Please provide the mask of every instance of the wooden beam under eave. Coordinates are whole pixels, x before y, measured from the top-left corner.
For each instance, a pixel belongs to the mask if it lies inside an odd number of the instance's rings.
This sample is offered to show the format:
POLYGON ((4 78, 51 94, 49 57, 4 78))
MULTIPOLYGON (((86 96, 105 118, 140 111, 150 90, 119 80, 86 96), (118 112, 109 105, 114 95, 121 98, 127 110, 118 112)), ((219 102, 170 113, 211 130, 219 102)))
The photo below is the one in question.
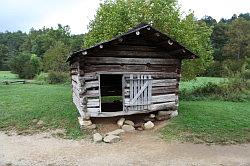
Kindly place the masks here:
POLYGON ((171 52, 166 52, 168 55, 173 56, 178 55, 182 55, 186 53, 186 50, 184 49, 177 49, 179 50, 169 51, 171 52))
POLYGON ((171 47, 175 45, 175 44, 172 40, 168 39, 169 40, 164 40, 164 41, 157 44, 157 45, 162 46, 171 46, 171 47))

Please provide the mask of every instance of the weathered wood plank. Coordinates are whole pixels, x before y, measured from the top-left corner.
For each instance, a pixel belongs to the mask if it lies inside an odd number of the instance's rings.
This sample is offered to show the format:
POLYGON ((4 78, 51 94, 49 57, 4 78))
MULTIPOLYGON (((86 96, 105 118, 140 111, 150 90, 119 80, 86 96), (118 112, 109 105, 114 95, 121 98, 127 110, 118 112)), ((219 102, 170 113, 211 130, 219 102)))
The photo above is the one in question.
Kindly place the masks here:
POLYGON ((175 66, 173 65, 166 66, 160 65, 124 65, 87 65, 83 66, 84 73, 97 72, 136 72, 134 71, 141 72, 175 72, 175 66))
POLYGON ((125 112, 127 111, 110 112, 104 112, 98 113, 100 112, 93 112, 89 113, 91 114, 91 117, 108 117, 123 116, 128 115, 139 114, 143 114, 152 112, 154 111, 148 110, 142 110, 144 111, 140 110, 136 111, 138 110, 131 110, 133 111, 129 111, 125 112))
POLYGON ((73 101, 73 102, 75 105, 79 113, 82 117, 84 116, 84 112, 83 112, 81 103, 79 99, 78 99, 74 93, 74 91, 72 95, 73 101))
POLYGON ((77 75, 71 75, 71 79, 76 82, 78 83, 79 81, 79 76, 77 75))
POLYGON ((87 99, 87 106, 88 108, 93 107, 98 107, 99 109, 100 103, 99 99, 87 99))
POLYGON ((162 79, 177 78, 178 77, 177 73, 173 72, 169 72, 171 73, 158 73, 152 74, 152 78, 155 79, 162 79))
POLYGON ((99 90, 86 90, 86 92, 82 94, 83 96, 88 97, 99 97, 99 90))
POLYGON ((151 86, 155 87, 170 86, 176 85, 177 82, 176 79, 162 79, 156 80, 154 79, 152 84, 154 84, 151 86))
POLYGON ((175 101, 177 98, 176 94, 163 94, 165 95, 160 95, 152 96, 152 103, 157 103, 166 102, 175 101))
POLYGON ((175 87, 177 86, 170 86, 168 87, 153 87, 152 90, 152 95, 161 94, 165 94, 174 93, 178 91, 179 90, 175 87))
POLYGON ((72 86, 72 88, 74 88, 78 90, 80 93, 81 91, 81 86, 76 82, 72 80, 71 82, 72 86))
MULTIPOLYGON (((144 57, 161 58, 168 58, 172 56, 167 53, 163 51, 148 52, 136 51, 132 51, 126 50, 128 51, 124 51, 118 50, 120 51, 110 50, 111 51, 107 50, 103 50, 103 51, 96 54, 95 55, 95 56, 106 57, 144 57)), ((92 56, 94 55, 89 55, 92 56)))
MULTIPOLYGON (((97 74, 95 73, 102 74, 121 74, 125 75, 125 78, 129 77, 130 74, 141 75, 150 75, 156 79, 162 79, 175 78, 177 77, 172 77, 172 74, 171 73, 161 72, 151 72, 143 71, 139 72, 135 71, 127 72, 129 71, 122 71, 118 72, 120 71, 116 72, 114 71, 112 72, 100 71, 98 72, 92 72, 89 74, 97 74)), ((90 73, 86 73, 84 74, 88 74, 90 73)))
POLYGON ((86 57, 85 61, 83 61, 87 64, 145 64, 162 65, 169 65, 176 64, 176 65, 180 63, 180 60, 178 59, 161 59, 143 58, 126 58, 108 57, 86 57))
POLYGON ((77 87, 72 87, 72 92, 74 92, 77 97, 80 98, 80 93, 79 89, 75 88, 77 87))
POLYGON ((175 103, 176 102, 169 102, 165 103, 155 104, 150 105, 148 109, 151 111, 155 111, 166 110, 170 109, 175 110, 177 107, 175 103))
MULTIPOLYGON (((159 87, 152 87, 152 95, 161 94, 166 94, 178 92, 178 88, 177 90, 176 85, 171 85, 173 86, 159 87)), ((124 90, 124 94, 125 96, 129 96, 130 94, 130 89, 126 88, 124 90)))
POLYGON ((93 88, 98 88, 99 86, 99 82, 97 81, 89 81, 91 82, 86 82, 84 86, 82 87, 86 89, 93 88))
MULTIPOLYGON (((163 94, 165 95, 160 95, 152 96, 151 99, 151 103, 158 103, 169 102, 177 100, 177 95, 175 94, 163 94)), ((130 105, 130 99, 126 98, 125 99, 125 104, 126 106, 130 105)), ((137 105, 136 103, 133 105, 137 105)))
POLYGON ((100 108, 89 108, 88 106, 87 111, 88 112, 91 114, 94 113, 100 113, 100 108))
MULTIPOLYGON (((176 86, 177 82, 176 79, 161 79, 157 80, 152 80, 152 87, 157 87, 172 86, 176 86)), ((130 84, 128 83, 127 82, 126 87, 130 87, 130 84)))
POLYGON ((158 48, 160 47, 148 46, 143 46, 137 45, 139 46, 128 45, 124 45, 125 44, 121 45, 116 45, 112 46, 112 48, 106 50, 115 51, 113 50, 118 51, 136 51, 151 52, 156 52, 163 51, 165 50, 158 48))
POLYGON ((101 78, 99 73, 98 78, 98 82, 99 96, 99 113, 103 112, 102 111, 101 98, 102 94, 101 96, 101 78))
POLYGON ((83 77, 82 77, 85 81, 89 81, 98 80, 98 77, 96 73, 86 73, 86 75, 85 73, 83 77))

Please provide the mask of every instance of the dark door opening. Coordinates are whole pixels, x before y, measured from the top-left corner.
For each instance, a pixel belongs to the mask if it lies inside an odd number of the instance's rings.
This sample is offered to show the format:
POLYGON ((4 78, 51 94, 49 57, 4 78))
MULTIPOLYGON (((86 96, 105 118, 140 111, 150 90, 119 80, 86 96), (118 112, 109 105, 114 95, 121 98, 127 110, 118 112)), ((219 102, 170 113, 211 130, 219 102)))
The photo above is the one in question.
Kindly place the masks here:
POLYGON ((121 111, 123 110, 123 106, 122 87, 122 75, 120 74, 101 74, 100 76, 100 80, 101 98, 101 111, 104 112, 116 112, 121 111))

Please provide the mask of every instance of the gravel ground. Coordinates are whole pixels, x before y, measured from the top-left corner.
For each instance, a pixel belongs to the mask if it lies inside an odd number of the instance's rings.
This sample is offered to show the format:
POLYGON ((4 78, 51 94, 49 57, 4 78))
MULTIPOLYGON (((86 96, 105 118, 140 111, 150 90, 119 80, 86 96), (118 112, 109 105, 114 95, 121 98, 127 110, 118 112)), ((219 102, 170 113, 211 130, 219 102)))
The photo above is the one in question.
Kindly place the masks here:
POLYGON ((42 133, 29 136, 15 135, 9 136, 2 132, 0 132, 0 165, 52 165, 122 165, 126 166, 133 165, 203 165, 224 165, 229 166, 242 165, 246 165, 250 166, 250 144, 238 145, 229 145, 225 146, 217 145, 194 144, 190 143, 170 142, 163 141, 154 131, 146 131, 140 132, 136 131, 135 133, 126 133, 121 136, 122 140, 120 142, 113 144, 99 143, 101 144, 94 144, 90 139, 80 140, 79 141, 56 138, 52 137, 50 133, 42 133))

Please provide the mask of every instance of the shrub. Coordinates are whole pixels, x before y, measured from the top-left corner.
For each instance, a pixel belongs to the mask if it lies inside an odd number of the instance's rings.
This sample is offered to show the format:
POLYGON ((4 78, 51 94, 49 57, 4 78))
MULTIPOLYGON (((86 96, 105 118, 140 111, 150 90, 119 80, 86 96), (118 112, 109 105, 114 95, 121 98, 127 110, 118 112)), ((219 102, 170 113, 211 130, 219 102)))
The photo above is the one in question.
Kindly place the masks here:
POLYGON ((223 72, 223 68, 222 64, 218 61, 214 61, 206 70, 202 75, 202 76, 209 77, 221 77, 223 72))
POLYGON ((245 64, 246 63, 245 59, 239 60, 232 60, 228 59, 228 60, 223 61, 223 75, 225 76, 232 77, 233 74, 234 76, 234 74, 239 72, 243 73, 245 71, 242 71, 242 68, 246 67, 245 64))
POLYGON ((43 60, 43 68, 45 72, 51 71, 55 71, 62 72, 68 71, 69 67, 67 63, 66 62, 68 56, 70 51, 70 47, 61 42, 57 42, 57 43, 45 52, 43 60))
POLYGON ((53 84, 64 83, 68 83, 70 81, 69 74, 64 72, 49 71, 48 76, 48 80, 47 78, 48 83, 53 84))
POLYGON ((10 59, 9 64, 10 68, 12 73, 18 74, 19 78, 23 78, 28 79, 34 78, 35 75, 39 73, 41 64, 41 59, 34 54, 26 53, 22 53, 10 59))
POLYGON ((180 95, 181 99, 188 100, 200 100, 206 98, 212 99, 216 99, 230 101, 244 101, 248 99, 249 98, 249 94, 247 90, 249 87, 248 83, 240 78, 236 77, 234 78, 230 78, 228 82, 218 83, 213 83, 209 82, 209 83, 202 87, 197 87, 193 90, 191 91, 185 90, 181 91, 180 95))
POLYGON ((36 83, 40 84, 44 84, 48 83, 48 73, 41 72, 41 73, 35 76, 35 79, 36 83))
POLYGON ((250 69, 248 69, 248 71, 247 69, 243 75, 245 79, 250 79, 250 69))

